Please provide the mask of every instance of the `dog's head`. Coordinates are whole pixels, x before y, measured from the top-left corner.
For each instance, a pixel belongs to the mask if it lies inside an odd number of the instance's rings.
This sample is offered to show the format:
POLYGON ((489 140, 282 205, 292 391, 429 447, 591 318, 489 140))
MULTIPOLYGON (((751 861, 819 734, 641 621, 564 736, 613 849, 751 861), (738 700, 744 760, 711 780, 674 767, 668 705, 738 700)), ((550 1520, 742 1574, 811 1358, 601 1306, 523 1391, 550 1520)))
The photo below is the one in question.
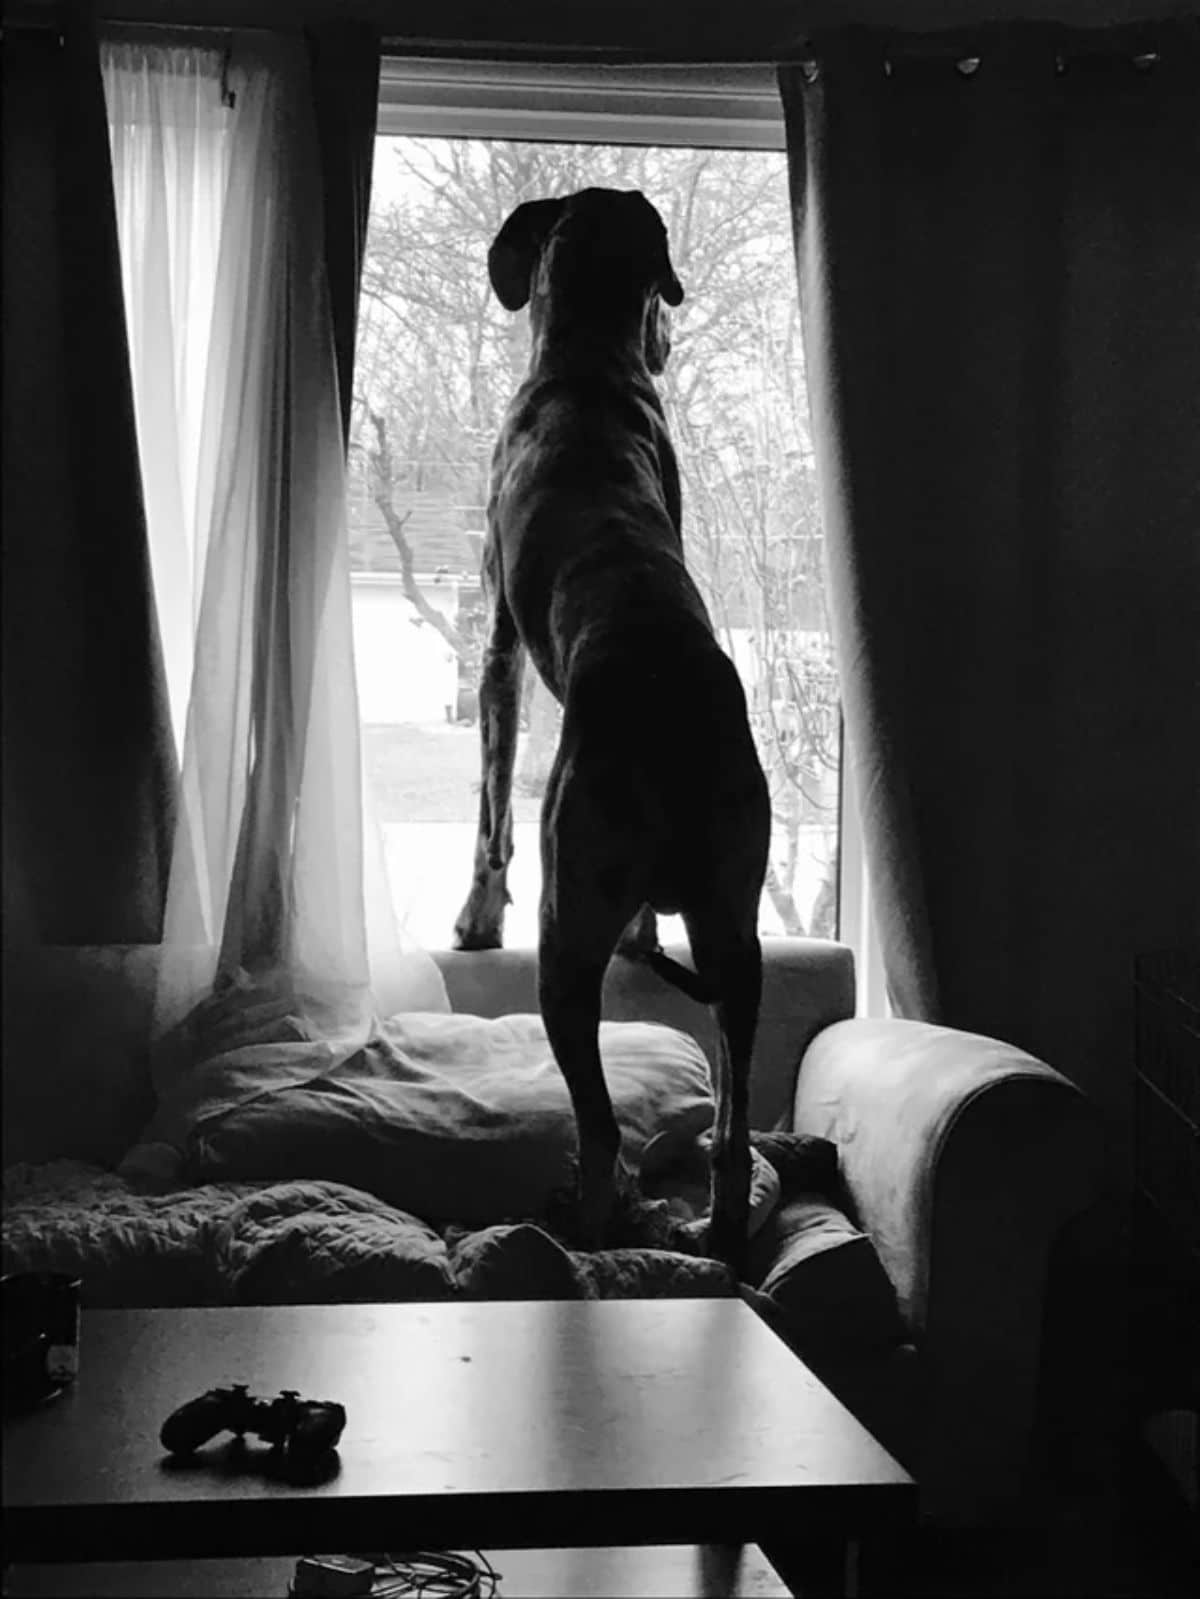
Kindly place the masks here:
POLYGON ((641 318, 645 358, 651 372, 662 372, 670 348, 663 305, 679 306, 684 293, 670 261, 666 230, 658 211, 640 192, 589 188, 566 197, 523 202, 507 219, 488 252, 490 282, 504 307, 515 312, 531 302, 535 312, 553 299, 559 312, 584 318, 608 310, 641 318))

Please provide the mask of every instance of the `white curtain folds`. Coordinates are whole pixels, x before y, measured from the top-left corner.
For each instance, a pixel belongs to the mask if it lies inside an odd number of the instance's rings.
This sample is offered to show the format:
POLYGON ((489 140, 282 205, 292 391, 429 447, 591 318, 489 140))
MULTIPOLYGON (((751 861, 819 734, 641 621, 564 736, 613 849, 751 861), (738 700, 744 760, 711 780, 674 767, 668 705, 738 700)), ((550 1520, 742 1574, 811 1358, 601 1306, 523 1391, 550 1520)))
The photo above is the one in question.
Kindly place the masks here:
POLYGON ((449 1008, 440 974, 430 956, 406 944, 393 918, 379 832, 365 816, 344 503, 344 452, 325 261, 321 172, 306 53, 297 38, 238 35, 230 50, 107 40, 102 49, 147 519, 172 710, 182 769, 179 814, 167 900, 156 1025, 161 1035, 215 989, 266 988, 322 1028, 361 1033, 374 1012, 449 1008))

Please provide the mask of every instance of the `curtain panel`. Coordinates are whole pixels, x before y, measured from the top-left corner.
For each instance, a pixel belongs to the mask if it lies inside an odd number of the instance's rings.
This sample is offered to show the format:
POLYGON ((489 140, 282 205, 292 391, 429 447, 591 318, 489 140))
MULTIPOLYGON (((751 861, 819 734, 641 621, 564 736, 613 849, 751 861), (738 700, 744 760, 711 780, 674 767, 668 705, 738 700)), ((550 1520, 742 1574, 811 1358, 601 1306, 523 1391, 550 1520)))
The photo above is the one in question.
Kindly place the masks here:
POLYGON ((1195 30, 1166 26, 1146 35, 1071 35, 1035 26, 1000 29, 956 53, 864 29, 817 38, 808 58, 781 68, 807 362, 845 714, 891 997, 898 1012, 1010 1039, 1064 1068, 1124 1119, 1129 1105, 1133 955, 1141 950, 1188 945, 1200 935, 1200 60, 1195 30))
POLYGON ((44 30, 8 30, 3 45, 3 712, 5 941, 63 945, 156 942, 162 927, 177 777, 149 565, 101 79, 94 37, 73 23, 63 37, 44 30))
MULTIPOLYGON (((103 54, 151 546, 170 659, 171 695, 182 767, 179 823, 175 832, 155 1017, 159 1035, 210 1015, 209 994, 238 1011, 265 1003, 307 1028, 358 1039, 375 1010, 446 1009, 444 986, 430 957, 406 947, 391 912, 380 841, 365 816, 345 515, 345 440, 338 367, 349 381, 360 230, 348 227, 365 201, 333 208, 348 226, 344 237, 326 211, 326 174, 368 173, 375 104, 337 106, 337 97, 369 82, 377 50, 369 34, 357 38, 359 70, 327 73, 320 119, 310 50, 299 37, 258 34, 178 45, 121 36, 105 42, 103 54), (343 289, 335 316, 329 261, 343 289)), ((187 1047, 158 1051, 155 1083, 187 1060, 187 1047)))

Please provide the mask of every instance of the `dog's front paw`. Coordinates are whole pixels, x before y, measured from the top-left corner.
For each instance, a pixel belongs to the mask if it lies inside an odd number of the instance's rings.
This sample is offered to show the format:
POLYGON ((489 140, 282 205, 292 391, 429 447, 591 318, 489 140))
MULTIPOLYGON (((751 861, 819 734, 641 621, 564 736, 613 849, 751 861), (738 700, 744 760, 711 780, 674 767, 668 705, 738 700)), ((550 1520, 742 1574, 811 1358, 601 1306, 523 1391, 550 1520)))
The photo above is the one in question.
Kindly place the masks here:
POLYGON ((455 951, 476 951, 503 948, 502 929, 494 927, 480 926, 458 922, 454 928, 451 946, 455 951))
POLYGON ((452 947, 457 950, 480 950, 497 949, 503 947, 503 933, 506 909, 511 900, 506 888, 506 874, 503 867, 495 869, 480 862, 481 844, 477 849, 476 865, 469 891, 454 923, 452 947))
POLYGON ((467 898, 454 923, 452 949, 463 951, 495 949, 503 947, 504 902, 491 895, 485 895, 475 891, 467 898))

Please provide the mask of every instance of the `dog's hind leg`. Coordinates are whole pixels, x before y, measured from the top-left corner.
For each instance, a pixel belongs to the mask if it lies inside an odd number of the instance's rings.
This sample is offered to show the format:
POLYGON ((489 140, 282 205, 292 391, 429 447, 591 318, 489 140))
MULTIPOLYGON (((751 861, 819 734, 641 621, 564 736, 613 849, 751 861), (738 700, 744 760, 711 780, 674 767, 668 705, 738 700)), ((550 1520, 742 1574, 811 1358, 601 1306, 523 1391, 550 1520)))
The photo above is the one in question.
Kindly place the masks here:
POLYGON ((615 1205, 621 1135, 603 1072, 598 1037, 603 979, 612 949, 603 951, 589 939, 587 949, 580 949, 569 932, 564 940, 560 927, 547 932, 544 927, 539 946, 539 1005, 550 1045, 568 1088, 577 1127, 579 1168, 578 1187, 580 1239, 585 1248, 600 1248, 615 1205))
POLYGON ((623 834, 605 827, 605 802, 568 754, 570 740, 563 740, 549 781, 542 818, 542 887, 538 964, 539 1005, 547 1036, 571 1098, 578 1133, 580 1230, 585 1248, 600 1247, 614 1207, 619 1175, 620 1131, 605 1080, 598 1039, 605 972, 620 933, 639 904, 639 894, 629 891, 623 834))
POLYGON ((454 926, 453 948, 463 950, 502 947, 504 914, 508 902, 507 871, 513 848, 511 794, 519 718, 519 705, 524 653, 494 562, 484 566, 493 600, 491 631, 484 653, 480 682, 479 713, 482 761, 478 828, 471 888, 454 926))
POLYGON ((744 1271, 748 1238, 751 1162, 748 1117, 750 1067, 761 999, 762 965, 760 942, 753 927, 731 939, 729 927, 706 914, 703 919, 684 915, 697 971, 715 999, 718 1034, 716 1116, 712 1144, 711 1197, 708 1254, 726 1263, 740 1277, 744 1271))

